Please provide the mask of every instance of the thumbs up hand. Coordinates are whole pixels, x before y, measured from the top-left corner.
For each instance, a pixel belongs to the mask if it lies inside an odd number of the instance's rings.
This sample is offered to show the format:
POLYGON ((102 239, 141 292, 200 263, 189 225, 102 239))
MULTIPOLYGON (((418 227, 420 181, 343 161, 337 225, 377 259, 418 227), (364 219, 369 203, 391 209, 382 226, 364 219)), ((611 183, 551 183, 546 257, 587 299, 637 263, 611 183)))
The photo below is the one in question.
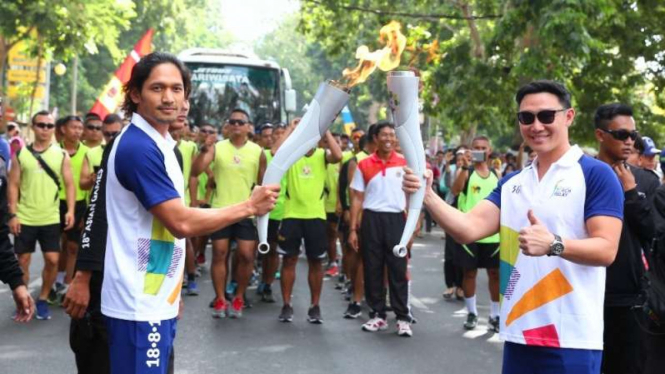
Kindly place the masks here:
POLYGON ((550 233, 548 230, 535 215, 532 210, 529 210, 527 215, 530 225, 520 230, 518 238, 520 244, 519 246, 525 256, 543 256, 550 253, 550 247, 555 238, 554 234, 550 233))

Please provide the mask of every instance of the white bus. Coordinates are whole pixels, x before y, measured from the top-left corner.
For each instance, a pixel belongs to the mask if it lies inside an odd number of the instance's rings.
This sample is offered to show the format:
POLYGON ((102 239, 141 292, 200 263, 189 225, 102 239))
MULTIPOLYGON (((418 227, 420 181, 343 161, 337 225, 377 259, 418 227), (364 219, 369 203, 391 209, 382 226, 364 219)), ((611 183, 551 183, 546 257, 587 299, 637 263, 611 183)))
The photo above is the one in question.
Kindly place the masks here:
POLYGON ((193 48, 184 51, 178 56, 192 72, 192 91, 190 97, 191 108, 189 114, 190 125, 199 126, 205 123, 220 127, 228 117, 232 109, 239 108, 249 112, 251 122, 258 128, 265 123, 288 123, 289 117, 296 110, 296 93, 292 88, 289 72, 274 62, 262 60, 248 54, 237 53, 214 49, 193 48))

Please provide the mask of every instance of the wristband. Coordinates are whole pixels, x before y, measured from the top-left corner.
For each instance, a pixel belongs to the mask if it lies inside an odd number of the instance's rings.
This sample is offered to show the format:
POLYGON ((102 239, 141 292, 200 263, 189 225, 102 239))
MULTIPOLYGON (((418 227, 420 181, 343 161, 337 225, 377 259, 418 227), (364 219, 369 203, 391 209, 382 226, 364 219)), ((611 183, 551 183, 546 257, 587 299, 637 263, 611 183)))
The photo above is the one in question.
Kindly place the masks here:
POLYGON ((17 215, 14 213, 8 213, 8 221, 16 217, 17 215))

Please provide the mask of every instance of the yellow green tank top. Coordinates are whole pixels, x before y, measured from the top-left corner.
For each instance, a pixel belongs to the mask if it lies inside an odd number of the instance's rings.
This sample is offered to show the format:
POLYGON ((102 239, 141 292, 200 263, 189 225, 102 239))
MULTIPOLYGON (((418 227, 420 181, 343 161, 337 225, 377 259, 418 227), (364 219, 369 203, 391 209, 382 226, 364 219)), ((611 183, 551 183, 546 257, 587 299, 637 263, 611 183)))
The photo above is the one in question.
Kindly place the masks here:
POLYGON ((325 219, 325 191, 324 191, 326 179, 326 152, 318 147, 310 157, 305 156, 298 160, 287 172, 287 183, 284 218, 311 219, 325 219))
POLYGON ((351 150, 347 150, 342 153, 342 159, 341 163, 343 164, 347 161, 354 157, 354 155, 352 151, 351 150))
MULTIPOLYGON (((282 220, 284 215, 284 203, 286 191, 287 182, 286 181, 286 175, 281 179, 280 184, 281 190, 278 198, 276 202, 275 207, 270 213, 269 218, 272 220, 282 220)), ((265 153, 267 161, 267 165, 269 165, 273 158, 273 156, 270 149, 266 149, 265 153)))
POLYGON ((197 146, 194 142, 185 140, 181 140, 178 145, 178 149, 180 150, 182 156, 183 162, 183 175, 185 187, 185 201, 187 206, 189 206, 191 201, 189 191, 189 180, 191 173, 192 163, 197 152, 197 146))
MULTIPOLYGON (((499 181, 497 176, 491 170, 486 178, 484 178, 479 175, 477 171, 474 170, 470 176, 466 184, 466 189, 460 193, 458 200, 458 206, 459 210, 466 213, 472 210, 478 203, 486 198, 497 186, 499 181)), ((479 243, 499 243, 500 239, 498 233, 477 241, 479 243)))
POLYGON ((338 199, 338 193, 339 175, 341 167, 341 162, 333 164, 327 164, 326 169, 326 182, 325 186, 326 190, 325 209, 326 213, 335 213, 338 199))
POLYGON ((359 162, 370 156, 364 151, 359 151, 355 156, 357 160, 358 164, 359 162))
MULTIPOLYGON (((85 158, 90 148, 80 142, 74 155, 70 155, 70 161, 72 173, 73 180, 75 188, 75 199, 77 202, 86 200, 86 191, 81 189, 79 184, 80 180, 82 165, 85 158)), ((62 183, 60 190, 60 200, 66 200, 66 193, 64 183, 62 183)), ((64 151, 65 149, 61 143, 61 147, 64 151)))
POLYGON ((219 208, 228 206, 245 201, 251 194, 252 187, 257 183, 258 172, 261 155, 263 151, 260 146, 248 140, 242 147, 237 148, 227 139, 217 143, 215 147, 215 155, 213 173, 216 184, 215 194, 211 205, 215 208, 219 208))
MULTIPOLYGON (((89 170, 91 172, 96 172, 101 165, 102 158, 104 150, 104 145, 100 145, 89 149, 86 155, 86 159, 88 160, 89 170)), ((89 204, 91 196, 91 190, 85 191, 86 196, 86 200, 89 204)))
MULTIPOLYGON (((21 173, 19 192, 20 196, 17 211, 17 216, 22 224, 32 226, 42 226, 60 223, 59 202, 59 190, 55 183, 43 169, 37 160, 28 149, 24 148, 18 154, 17 158, 20 165, 21 173)), ((65 153, 58 145, 54 144, 39 154, 42 158, 58 177, 61 185, 63 185, 62 168, 65 153)))

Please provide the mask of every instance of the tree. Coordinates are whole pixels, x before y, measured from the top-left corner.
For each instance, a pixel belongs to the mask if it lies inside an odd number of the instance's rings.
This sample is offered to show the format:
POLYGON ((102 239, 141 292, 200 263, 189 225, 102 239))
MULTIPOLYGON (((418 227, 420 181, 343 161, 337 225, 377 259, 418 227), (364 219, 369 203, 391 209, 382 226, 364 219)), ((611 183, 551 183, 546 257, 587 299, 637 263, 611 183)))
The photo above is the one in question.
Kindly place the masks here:
POLYGON ((393 18, 407 26, 411 51, 417 51, 427 44, 431 50, 406 61, 423 71, 425 112, 446 130, 449 139, 460 133, 463 142, 479 131, 499 140, 502 145, 515 145, 520 142, 515 119, 516 105, 513 97, 518 86, 533 79, 552 79, 564 82, 573 93, 574 103, 579 115, 571 132, 574 142, 589 143, 593 138, 592 119, 596 106, 607 102, 621 101, 634 105, 640 130, 663 140, 661 130, 664 120, 654 106, 664 104, 665 28, 662 20, 665 15, 665 4, 656 0, 641 0, 630 2, 619 0, 457 0, 445 2, 435 0, 404 1, 400 3, 399 15, 388 0, 303 0, 301 31, 320 42, 328 56, 336 56, 351 49, 353 44, 368 38, 367 29, 378 30, 377 23, 382 24, 393 18))
MULTIPOLYGON (((67 59, 83 50, 96 51, 98 45, 104 45, 114 56, 119 54, 116 41, 122 28, 126 28, 134 14, 132 1, 88 0, 82 3, 66 0, 8 0, 0 2, 0 74, 0 82, 4 82, 4 70, 9 50, 20 41, 32 40, 33 55, 51 56, 62 59, 67 59)), ((7 100, 3 100, 4 106, 7 100)))
MULTIPOLYGON (((96 54, 82 54, 79 61, 77 106, 82 112, 91 108, 104 86, 111 77, 119 64, 148 29, 152 28, 156 31, 153 40, 154 50, 169 52, 177 54, 185 49, 195 47, 222 48, 230 44, 233 38, 218 23, 220 11, 219 2, 214 0, 133 0, 136 16, 132 21, 129 28, 121 32, 118 38, 118 47, 121 52, 118 56, 102 46, 96 54)), ((52 76, 52 106, 67 108, 71 98, 71 72, 61 77, 52 76)))

